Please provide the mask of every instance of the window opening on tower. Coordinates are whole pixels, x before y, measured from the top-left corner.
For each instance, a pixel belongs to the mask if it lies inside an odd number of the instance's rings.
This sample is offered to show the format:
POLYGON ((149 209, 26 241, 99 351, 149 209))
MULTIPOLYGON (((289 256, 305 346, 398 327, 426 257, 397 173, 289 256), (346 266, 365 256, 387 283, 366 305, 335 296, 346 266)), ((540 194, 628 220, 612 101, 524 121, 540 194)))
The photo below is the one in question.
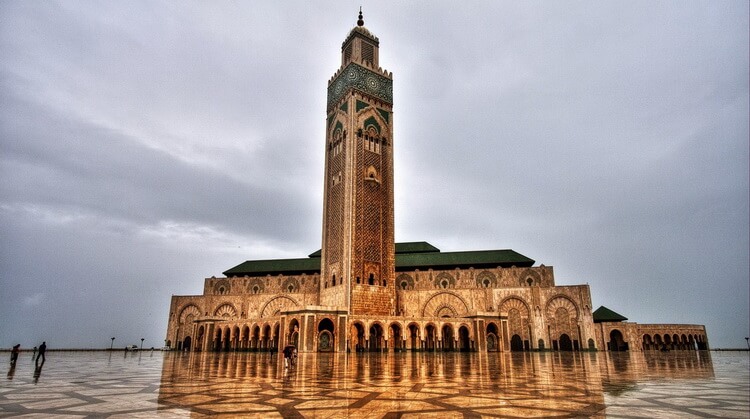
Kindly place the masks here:
POLYGON ((381 145, 381 141, 376 135, 372 135, 368 132, 365 136, 364 146, 366 150, 380 155, 381 145))
POLYGON ((374 48, 371 44, 364 42, 361 43, 362 53, 362 60, 370 63, 370 64, 374 63, 374 48))

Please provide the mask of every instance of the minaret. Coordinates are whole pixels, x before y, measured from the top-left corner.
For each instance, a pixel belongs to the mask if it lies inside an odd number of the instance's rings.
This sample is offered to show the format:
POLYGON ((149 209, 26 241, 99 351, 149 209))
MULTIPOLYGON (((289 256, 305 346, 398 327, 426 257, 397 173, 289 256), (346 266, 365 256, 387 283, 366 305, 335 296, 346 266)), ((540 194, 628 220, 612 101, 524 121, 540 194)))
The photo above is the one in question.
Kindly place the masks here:
POLYGON ((394 234, 393 149, 392 74, 379 68, 379 39, 365 28, 361 8, 357 23, 342 44, 341 66, 328 83, 325 154, 325 175, 320 295, 320 305, 332 307, 344 307, 352 314, 367 314, 386 315, 395 314, 395 257, 394 234))

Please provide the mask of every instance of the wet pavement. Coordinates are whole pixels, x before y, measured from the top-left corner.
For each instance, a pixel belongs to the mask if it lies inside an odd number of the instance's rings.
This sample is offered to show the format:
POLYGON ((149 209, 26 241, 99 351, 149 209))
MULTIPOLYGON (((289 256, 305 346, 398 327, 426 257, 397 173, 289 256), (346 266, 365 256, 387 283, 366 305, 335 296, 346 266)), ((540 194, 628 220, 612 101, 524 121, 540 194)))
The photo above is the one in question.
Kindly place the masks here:
POLYGON ((36 369, 30 353, 22 353, 17 366, 8 370, 0 385, 0 417, 205 417, 209 416, 326 418, 331 417, 415 418, 434 417, 616 417, 750 417, 750 352, 590 353, 472 353, 324 354, 301 354, 296 365, 285 369, 282 358, 265 353, 188 353, 143 351, 139 352, 48 352, 46 364, 36 369))

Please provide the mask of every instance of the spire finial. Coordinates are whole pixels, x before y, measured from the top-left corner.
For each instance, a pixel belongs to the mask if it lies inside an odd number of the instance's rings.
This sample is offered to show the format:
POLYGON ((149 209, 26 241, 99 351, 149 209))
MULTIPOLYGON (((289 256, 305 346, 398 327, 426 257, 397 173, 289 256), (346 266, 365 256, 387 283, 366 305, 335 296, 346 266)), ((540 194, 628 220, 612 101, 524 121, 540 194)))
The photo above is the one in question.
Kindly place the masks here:
POLYGON ((362 14, 362 9, 360 5, 359 15, 358 18, 357 25, 361 27, 362 26, 364 25, 363 15, 362 14))

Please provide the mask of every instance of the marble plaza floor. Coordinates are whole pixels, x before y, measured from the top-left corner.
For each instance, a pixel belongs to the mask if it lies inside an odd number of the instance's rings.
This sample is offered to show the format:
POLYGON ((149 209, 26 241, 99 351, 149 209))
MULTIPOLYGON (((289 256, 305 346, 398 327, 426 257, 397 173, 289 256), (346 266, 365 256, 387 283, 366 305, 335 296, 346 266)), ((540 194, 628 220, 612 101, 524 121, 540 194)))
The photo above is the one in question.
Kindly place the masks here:
POLYGON ((444 353, 354 354, 349 355, 301 354, 297 365, 287 369, 277 355, 248 353, 138 352, 48 352, 46 363, 38 370, 28 353, 22 353, 17 366, 9 370, 0 385, 0 417, 207 417, 212 416, 318 418, 341 417, 369 418, 590 417, 632 418, 637 417, 750 417, 750 352, 591 353, 507 353, 475 354, 444 353))

